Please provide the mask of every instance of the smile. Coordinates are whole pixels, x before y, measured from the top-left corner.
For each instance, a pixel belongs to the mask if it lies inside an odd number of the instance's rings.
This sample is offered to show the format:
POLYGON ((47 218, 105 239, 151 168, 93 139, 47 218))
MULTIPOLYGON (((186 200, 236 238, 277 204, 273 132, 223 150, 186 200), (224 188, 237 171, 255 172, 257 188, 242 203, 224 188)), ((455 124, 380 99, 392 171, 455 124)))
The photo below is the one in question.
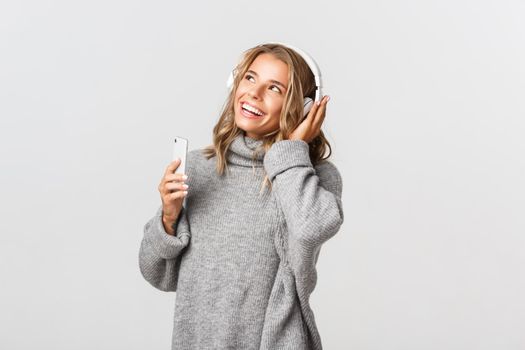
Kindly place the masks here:
POLYGON ((257 118, 263 116, 265 113, 253 106, 245 102, 241 102, 241 113, 245 116, 253 118, 257 118))

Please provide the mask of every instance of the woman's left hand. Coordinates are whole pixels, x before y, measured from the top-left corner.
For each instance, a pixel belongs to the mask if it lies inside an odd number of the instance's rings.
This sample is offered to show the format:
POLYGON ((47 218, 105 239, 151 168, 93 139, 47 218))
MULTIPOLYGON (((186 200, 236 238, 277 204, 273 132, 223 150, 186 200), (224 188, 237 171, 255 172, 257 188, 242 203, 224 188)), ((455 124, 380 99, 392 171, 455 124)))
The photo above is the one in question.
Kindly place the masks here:
POLYGON ((288 140, 302 140, 309 143, 318 136, 320 132, 321 126, 325 118, 326 112, 326 105, 330 98, 329 96, 323 96, 318 106, 315 102, 307 116, 295 130, 289 135, 288 140))

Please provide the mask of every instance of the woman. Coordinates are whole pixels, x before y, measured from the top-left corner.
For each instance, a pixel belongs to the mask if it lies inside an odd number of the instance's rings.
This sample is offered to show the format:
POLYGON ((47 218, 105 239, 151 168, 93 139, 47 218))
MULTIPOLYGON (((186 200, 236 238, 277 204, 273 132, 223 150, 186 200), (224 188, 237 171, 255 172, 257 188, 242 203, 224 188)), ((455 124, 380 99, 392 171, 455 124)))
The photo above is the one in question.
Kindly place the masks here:
POLYGON ((180 161, 173 161, 167 168, 158 188, 163 202, 155 216, 146 223, 139 255, 140 270, 145 279, 156 288, 163 291, 176 291, 172 349, 322 349, 321 341, 308 299, 316 284, 317 276, 315 267, 322 244, 337 233, 344 219, 341 200, 342 180, 337 168, 323 157, 330 145, 320 129, 325 116, 327 96, 313 106, 304 119, 303 96, 314 98, 316 87, 314 75, 302 55, 282 44, 263 44, 247 50, 237 68, 232 89, 218 122, 213 129, 213 144, 202 150, 193 150, 188 153, 186 179, 176 171, 180 161))

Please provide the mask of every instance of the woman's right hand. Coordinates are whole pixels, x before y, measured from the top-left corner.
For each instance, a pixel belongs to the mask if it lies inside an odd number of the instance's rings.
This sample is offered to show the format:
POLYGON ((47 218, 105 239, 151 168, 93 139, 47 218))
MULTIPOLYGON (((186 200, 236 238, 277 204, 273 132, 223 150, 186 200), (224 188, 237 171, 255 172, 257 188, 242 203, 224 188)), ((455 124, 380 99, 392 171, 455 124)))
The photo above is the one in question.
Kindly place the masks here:
POLYGON ((160 193, 163 207, 162 215, 162 220, 167 233, 174 235, 172 226, 176 221, 182 208, 182 204, 187 192, 188 186, 184 182, 187 178, 186 174, 175 173, 181 162, 179 158, 169 164, 161 181, 158 188, 160 193))

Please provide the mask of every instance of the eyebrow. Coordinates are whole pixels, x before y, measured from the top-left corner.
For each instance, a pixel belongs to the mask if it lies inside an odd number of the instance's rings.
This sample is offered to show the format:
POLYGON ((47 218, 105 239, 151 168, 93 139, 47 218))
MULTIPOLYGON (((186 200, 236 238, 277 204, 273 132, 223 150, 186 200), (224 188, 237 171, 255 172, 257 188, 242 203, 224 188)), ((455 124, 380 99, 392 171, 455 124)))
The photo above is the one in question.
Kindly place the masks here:
MULTIPOLYGON (((271 82, 282 87, 282 88, 286 90, 288 88, 280 82, 276 80, 270 80, 270 82, 271 82)), ((256 76, 258 77, 258 75, 255 71, 251 70, 249 70, 245 73, 251 73, 256 76)))

